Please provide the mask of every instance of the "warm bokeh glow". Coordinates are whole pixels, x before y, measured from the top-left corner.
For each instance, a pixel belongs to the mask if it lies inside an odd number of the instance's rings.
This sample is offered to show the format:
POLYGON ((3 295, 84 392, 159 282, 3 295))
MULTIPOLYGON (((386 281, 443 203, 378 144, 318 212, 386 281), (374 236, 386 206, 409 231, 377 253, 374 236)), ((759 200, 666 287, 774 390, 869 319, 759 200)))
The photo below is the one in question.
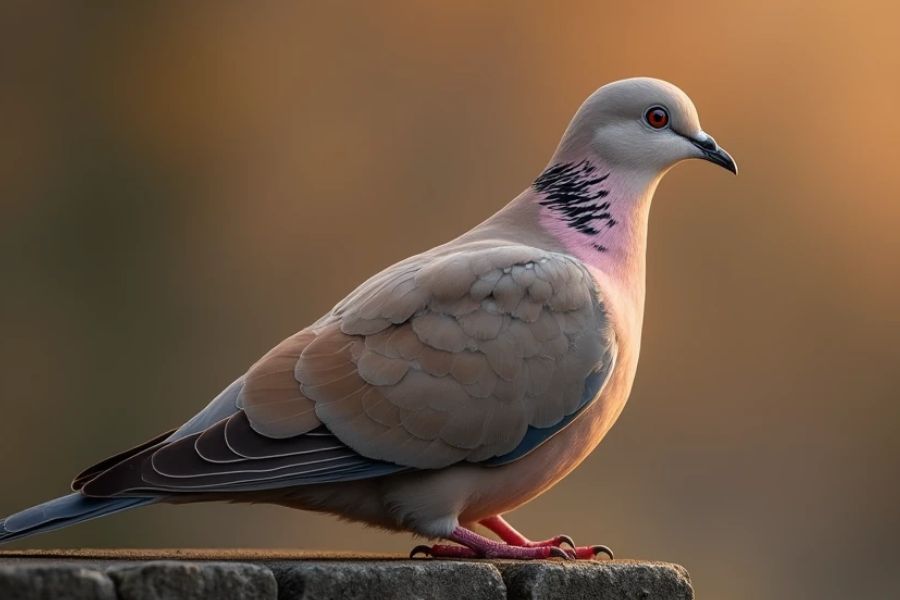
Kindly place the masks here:
MULTIPOLYGON (((578 103, 601 83, 633 75, 659 76, 680 85, 697 102, 704 126, 738 160, 740 177, 696 161, 669 174, 656 195, 650 234, 648 300, 641 365, 631 402, 599 451, 560 485, 510 518, 538 539, 564 531, 584 543, 607 543, 623 556, 678 561, 690 569, 700 598, 884 598, 896 596, 900 507, 900 168, 898 3, 765 1, 688 4, 468 2, 11 4, 0 9, 0 122, 0 419, 1 514, 64 492, 71 476, 86 465, 183 421, 278 340, 314 320, 364 277, 398 259, 455 236, 501 206, 539 174, 578 103)), ((15 546, 261 546, 404 551, 413 540, 286 509, 205 505, 149 508, 21 542, 15 546)))

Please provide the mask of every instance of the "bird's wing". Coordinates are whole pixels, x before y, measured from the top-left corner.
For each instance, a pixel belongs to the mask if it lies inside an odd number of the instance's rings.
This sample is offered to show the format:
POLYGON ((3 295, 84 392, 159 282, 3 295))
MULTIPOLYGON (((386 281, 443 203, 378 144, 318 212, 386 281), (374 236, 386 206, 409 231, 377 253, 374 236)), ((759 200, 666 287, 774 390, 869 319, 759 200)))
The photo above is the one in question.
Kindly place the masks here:
MULTIPOLYGON (((614 365, 617 345, 603 303, 586 268, 572 257, 522 245, 458 250, 436 258, 424 255, 391 267, 361 285, 317 324, 286 339, 251 367, 236 390, 233 411, 217 422, 197 431, 182 429, 166 442, 148 448, 83 485, 86 495, 103 495, 150 490, 183 491, 238 491, 371 477, 413 468, 434 469, 465 461, 497 466, 523 457, 562 429, 598 396, 614 365)), ((222 415, 223 407, 214 402, 207 410, 222 415)))
POLYGON ((250 370, 240 401, 254 431, 273 438, 292 436, 322 424, 339 439, 362 456, 417 468, 439 468, 461 461, 482 462, 516 452, 522 442, 547 439, 528 430, 547 430, 559 425, 596 397, 611 370, 616 350, 613 332, 591 276, 580 262, 568 256, 522 245, 456 251, 441 257, 406 262, 371 279, 335 308, 330 319, 316 331, 305 331, 285 341, 250 370))

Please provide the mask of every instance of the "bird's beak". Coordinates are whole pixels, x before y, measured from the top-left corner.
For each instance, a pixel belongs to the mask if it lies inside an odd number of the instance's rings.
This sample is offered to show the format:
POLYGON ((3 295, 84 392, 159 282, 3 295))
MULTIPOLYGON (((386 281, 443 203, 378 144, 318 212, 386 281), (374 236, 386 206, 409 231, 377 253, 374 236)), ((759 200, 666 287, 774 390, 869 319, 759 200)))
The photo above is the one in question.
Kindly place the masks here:
POLYGON ((688 137, 687 139, 697 147, 703 153, 702 158, 720 166, 737 175, 737 167, 733 158, 723 149, 718 145, 713 137, 701 131, 696 137, 688 137))

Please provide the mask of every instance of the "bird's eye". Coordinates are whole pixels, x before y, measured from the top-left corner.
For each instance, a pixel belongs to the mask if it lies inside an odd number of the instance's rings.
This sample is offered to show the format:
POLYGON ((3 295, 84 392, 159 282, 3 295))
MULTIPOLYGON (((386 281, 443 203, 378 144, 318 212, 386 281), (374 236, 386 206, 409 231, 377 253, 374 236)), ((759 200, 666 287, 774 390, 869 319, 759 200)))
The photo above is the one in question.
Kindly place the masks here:
POLYGON ((648 109, 645 114, 645 120, 649 125, 655 129, 663 129, 668 125, 669 119, 669 115, 665 108, 659 106, 655 106, 648 109))

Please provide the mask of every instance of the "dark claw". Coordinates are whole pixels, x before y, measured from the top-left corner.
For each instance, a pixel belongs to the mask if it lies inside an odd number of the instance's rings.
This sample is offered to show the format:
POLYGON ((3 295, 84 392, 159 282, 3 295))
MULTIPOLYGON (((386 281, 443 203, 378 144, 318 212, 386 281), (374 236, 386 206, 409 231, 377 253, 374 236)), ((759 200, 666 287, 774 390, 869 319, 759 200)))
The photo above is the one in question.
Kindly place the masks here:
POLYGON ((559 545, 567 544, 574 550, 576 547, 574 541, 570 536, 566 535, 559 535, 559 545))
POLYGON ((595 545, 590 547, 595 557, 600 554, 606 554, 610 560, 614 560, 614 555, 611 549, 604 545, 595 545))
POLYGON ((409 555, 411 559, 416 557, 416 555, 421 553, 426 557, 431 557, 432 555, 431 547, 426 545, 418 545, 412 549, 409 555))
POLYGON ((573 558, 559 547, 551 546, 549 551, 549 556, 554 557, 561 558, 565 560, 570 560, 573 558))

